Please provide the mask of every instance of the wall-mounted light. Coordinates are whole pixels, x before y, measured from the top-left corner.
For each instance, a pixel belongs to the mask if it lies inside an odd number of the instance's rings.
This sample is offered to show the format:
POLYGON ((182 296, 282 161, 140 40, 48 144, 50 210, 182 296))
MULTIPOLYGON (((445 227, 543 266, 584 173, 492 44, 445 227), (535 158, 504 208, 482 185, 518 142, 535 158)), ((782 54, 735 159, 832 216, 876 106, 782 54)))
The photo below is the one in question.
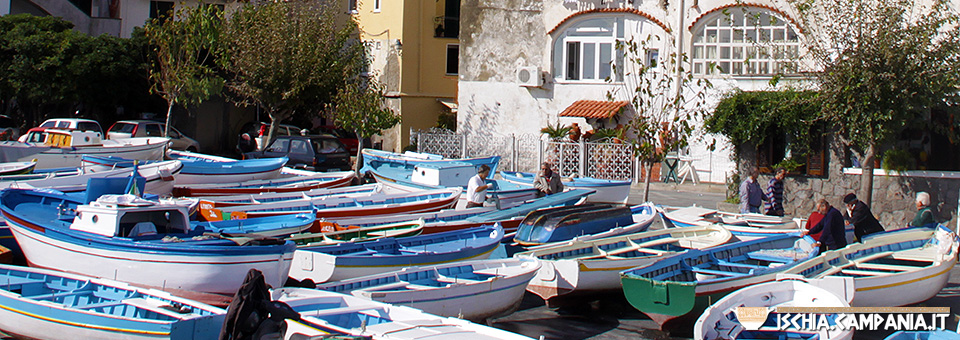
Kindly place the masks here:
POLYGON ((396 39, 395 42, 395 46, 398 51, 402 49, 402 44, 400 39, 396 39))

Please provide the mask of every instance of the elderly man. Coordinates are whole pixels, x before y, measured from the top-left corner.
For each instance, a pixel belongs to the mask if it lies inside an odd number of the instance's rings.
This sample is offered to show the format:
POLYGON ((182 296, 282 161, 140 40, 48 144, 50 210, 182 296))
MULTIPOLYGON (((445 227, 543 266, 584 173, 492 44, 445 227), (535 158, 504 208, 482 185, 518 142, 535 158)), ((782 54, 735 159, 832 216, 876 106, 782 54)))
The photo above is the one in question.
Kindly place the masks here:
POLYGON ((918 227, 937 223, 934 217, 934 213, 930 207, 931 202, 929 193, 923 192, 919 192, 916 197, 916 207, 918 210, 917 214, 914 219, 910 222, 909 226, 918 227))
POLYGON ((819 239, 820 252, 839 249, 847 245, 846 241, 844 221, 842 215, 838 210, 831 206, 827 200, 821 199, 818 203, 816 208, 818 212, 824 216, 820 221, 804 232, 804 235, 822 233, 819 239))
POLYGON ((858 200, 855 194, 851 193, 843 197, 843 201, 846 206, 849 219, 849 224, 854 224, 854 231, 857 241, 862 242, 863 237, 870 234, 884 231, 884 228, 880 225, 879 221, 875 218, 870 209, 866 204, 858 200))
POLYGON ((564 187, 558 174, 552 170, 552 165, 548 162, 544 162, 541 167, 541 171, 537 173, 534 179, 534 186, 538 191, 538 196, 540 197, 557 193, 562 192, 564 187))
POLYGON ((759 170, 757 167, 751 167, 745 180, 741 183, 739 188, 740 194, 740 213, 761 213, 760 208, 767 199, 760 187, 757 181, 759 170))

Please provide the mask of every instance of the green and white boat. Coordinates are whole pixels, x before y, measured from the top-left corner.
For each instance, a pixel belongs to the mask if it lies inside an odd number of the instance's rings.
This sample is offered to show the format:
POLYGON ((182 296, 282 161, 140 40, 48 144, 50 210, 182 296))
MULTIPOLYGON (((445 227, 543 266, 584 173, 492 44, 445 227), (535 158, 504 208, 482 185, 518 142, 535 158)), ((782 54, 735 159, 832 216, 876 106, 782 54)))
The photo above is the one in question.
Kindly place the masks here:
POLYGON ((299 247, 307 247, 321 245, 327 245, 348 242, 368 241, 382 238, 391 237, 399 238, 420 235, 423 229, 425 223, 422 219, 410 221, 386 224, 382 225, 361 227, 357 227, 326 222, 321 222, 321 232, 315 233, 294 234, 286 239, 292 241, 299 247))
POLYGON ((706 307, 734 290, 751 285, 775 280, 777 274, 816 256, 819 248, 813 246, 814 240, 807 236, 802 237, 798 234, 785 234, 735 243, 704 250, 693 250, 646 265, 621 272, 621 281, 624 293, 629 303, 658 323, 661 329, 671 328, 683 319, 692 321, 701 314, 706 307))

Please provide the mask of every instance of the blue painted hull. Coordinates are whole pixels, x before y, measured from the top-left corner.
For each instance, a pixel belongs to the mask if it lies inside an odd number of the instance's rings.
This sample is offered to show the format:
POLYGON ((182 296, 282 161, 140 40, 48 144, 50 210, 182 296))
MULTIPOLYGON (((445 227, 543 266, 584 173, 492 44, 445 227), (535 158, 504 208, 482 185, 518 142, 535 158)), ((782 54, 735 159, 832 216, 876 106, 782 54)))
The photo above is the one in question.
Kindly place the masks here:
MULTIPOLYGON (((183 165, 183 168, 180 173, 188 175, 247 175, 275 171, 279 171, 289 159, 285 158, 267 158, 259 159, 239 160, 231 162, 216 162, 199 158, 185 157, 175 157, 175 159, 180 160, 183 165)), ((134 160, 130 160, 122 158, 110 156, 93 156, 83 155, 83 162, 86 164, 118 168, 127 168, 133 166, 134 160)), ((136 161, 142 164, 156 161, 136 161)))
POLYGON ((449 159, 417 159, 405 156, 401 154, 373 149, 363 149, 363 166, 360 171, 361 174, 369 171, 374 170, 384 164, 390 164, 402 166, 411 169, 418 164, 433 163, 440 163, 454 161, 468 163, 478 167, 483 164, 489 166, 491 170, 491 174, 496 173, 501 156, 495 156, 475 158, 449 159))

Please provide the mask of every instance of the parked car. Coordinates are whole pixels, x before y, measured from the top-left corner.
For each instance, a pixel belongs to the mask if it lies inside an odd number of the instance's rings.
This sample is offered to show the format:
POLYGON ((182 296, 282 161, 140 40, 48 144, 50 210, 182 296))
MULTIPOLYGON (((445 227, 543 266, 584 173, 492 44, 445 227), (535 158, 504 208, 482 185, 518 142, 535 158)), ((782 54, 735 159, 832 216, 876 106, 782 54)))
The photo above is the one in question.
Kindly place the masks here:
MULTIPOLYGON (((45 121, 38 127, 41 128, 73 129, 83 131, 93 131, 99 133, 100 137, 104 136, 100 123, 94 120, 78 118, 53 118, 45 121)), ((20 142, 27 142, 27 133, 18 139, 20 142)))
MULTIPOLYGON (((264 140, 267 136, 271 124, 262 122, 251 122, 245 124, 241 129, 240 134, 245 133, 250 133, 256 143, 258 150, 262 150, 264 144, 264 140)), ((277 128, 274 138, 281 136, 297 136, 301 135, 301 131, 302 129, 296 126, 285 124, 280 124, 277 128)))
MULTIPOLYGON (((108 129, 107 136, 108 139, 141 137, 162 137, 166 123, 148 120, 125 120, 116 122, 108 129)), ((184 135, 177 129, 171 127, 167 137, 172 141, 170 147, 174 149, 195 152, 199 151, 200 147, 197 141, 184 135)))
MULTIPOLYGON (((347 148, 352 155, 357 155, 359 144, 356 134, 345 129, 334 126, 320 126, 318 129, 320 133, 335 135, 347 148)), ((364 138, 364 148, 368 148, 373 147, 370 138, 364 138)))
POLYGON ((245 153, 243 158, 258 158, 289 157, 287 166, 319 171, 342 170, 350 170, 350 155, 346 148, 334 135, 312 135, 304 136, 297 135, 293 136, 279 136, 263 150, 245 153))

